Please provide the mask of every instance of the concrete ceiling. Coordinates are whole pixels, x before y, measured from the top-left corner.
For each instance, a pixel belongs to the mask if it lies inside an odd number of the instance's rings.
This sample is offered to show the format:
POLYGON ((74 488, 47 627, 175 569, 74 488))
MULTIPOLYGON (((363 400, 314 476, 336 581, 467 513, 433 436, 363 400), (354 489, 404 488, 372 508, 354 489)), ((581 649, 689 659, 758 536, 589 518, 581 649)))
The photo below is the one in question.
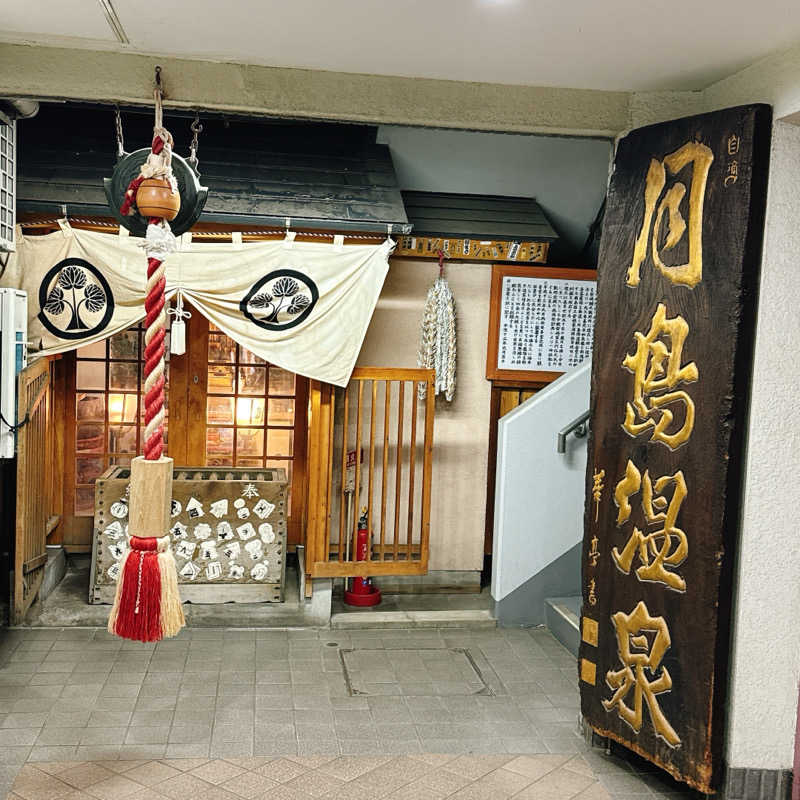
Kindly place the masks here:
POLYGON ((629 91, 701 89, 771 53, 791 47, 800 40, 800 19, 796 0, 669 0, 659 3, 649 0, 388 0, 280 0, 178 0, 149 4, 127 0, 5 0, 0 5, 0 40, 54 43, 79 47, 108 47, 142 52, 286 67, 497 83, 629 91), (120 26, 114 31, 115 15, 120 26))

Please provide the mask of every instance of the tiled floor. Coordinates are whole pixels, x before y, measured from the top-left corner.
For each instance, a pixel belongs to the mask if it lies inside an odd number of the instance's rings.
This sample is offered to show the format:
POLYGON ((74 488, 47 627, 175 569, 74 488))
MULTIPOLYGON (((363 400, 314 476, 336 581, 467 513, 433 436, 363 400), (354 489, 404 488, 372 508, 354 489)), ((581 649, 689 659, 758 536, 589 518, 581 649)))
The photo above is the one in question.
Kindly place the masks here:
POLYGON ((306 799, 310 797, 473 798, 641 798, 686 796, 640 762, 608 758, 588 749, 577 731, 578 703, 575 660, 544 630, 259 630, 194 628, 158 645, 123 642, 98 629, 31 629, 0 632, 0 791, 16 778, 14 793, 26 800, 91 797, 254 797, 306 799))

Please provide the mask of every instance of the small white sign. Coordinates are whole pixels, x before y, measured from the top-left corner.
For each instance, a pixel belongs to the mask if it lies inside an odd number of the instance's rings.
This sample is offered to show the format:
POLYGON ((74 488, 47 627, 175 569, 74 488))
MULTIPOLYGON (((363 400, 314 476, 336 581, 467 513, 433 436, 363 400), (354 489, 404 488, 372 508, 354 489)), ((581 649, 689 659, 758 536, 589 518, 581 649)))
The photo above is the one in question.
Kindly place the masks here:
POLYGON ((218 541, 223 542, 234 538, 234 533, 232 527, 229 522, 223 521, 217 524, 216 530, 218 541))
POLYGON ((219 561, 211 561, 207 566, 205 571, 206 575, 209 580, 214 580, 220 577, 222 573, 222 569, 221 565, 219 561))
POLYGON ((253 539, 245 544, 244 548, 248 553, 253 561, 259 561, 263 556, 263 543, 258 539, 253 539))
POLYGON ((190 519, 196 519, 204 516, 203 505, 200 501, 193 497, 186 503, 186 510, 190 519))
POLYGON ((212 503, 210 507, 210 513, 219 519, 227 515, 228 511, 228 499, 221 499, 212 503))
POLYGON ((180 571, 180 575, 189 580, 195 580, 200 573, 200 569, 195 563, 191 561, 187 561, 187 562, 180 571))
POLYGON ((261 539, 265 544, 270 544, 275 541, 275 534, 272 525, 269 523, 263 523, 258 527, 258 532, 261 539))
POLYGON ((253 512, 261 519, 265 519, 271 515, 275 508, 275 506, 262 498, 253 508, 253 512))
POLYGON ((239 541, 233 541, 228 543, 223 547, 222 552, 227 558, 231 560, 235 560, 239 556, 241 552, 241 546, 239 541))
POLYGON ((126 517, 128 513, 128 506, 124 501, 120 500, 121 501, 114 502, 109 509, 112 516, 118 519, 122 519, 126 517))
POLYGON ((256 535, 255 529, 252 523, 248 522, 242 525, 241 525, 236 528, 237 533, 242 540, 247 540, 251 538, 256 535))
POLYGON ((228 577, 236 580, 240 580, 244 575, 244 567, 241 565, 231 562, 228 564, 229 570, 228 577))
POLYGON ((268 575, 269 561, 262 561, 253 566, 250 572, 251 577, 256 580, 262 581, 266 579, 268 575))

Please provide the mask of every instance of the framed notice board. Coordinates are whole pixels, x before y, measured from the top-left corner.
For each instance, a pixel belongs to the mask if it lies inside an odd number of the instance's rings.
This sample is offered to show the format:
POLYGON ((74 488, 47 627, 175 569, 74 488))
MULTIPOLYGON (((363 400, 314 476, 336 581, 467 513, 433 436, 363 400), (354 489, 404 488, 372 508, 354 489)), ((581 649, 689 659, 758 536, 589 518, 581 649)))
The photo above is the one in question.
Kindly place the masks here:
POLYGON ((595 314, 596 284, 596 270, 543 267, 525 267, 517 265, 493 265, 492 276, 486 375, 487 379, 511 383, 550 382, 591 355, 595 314))

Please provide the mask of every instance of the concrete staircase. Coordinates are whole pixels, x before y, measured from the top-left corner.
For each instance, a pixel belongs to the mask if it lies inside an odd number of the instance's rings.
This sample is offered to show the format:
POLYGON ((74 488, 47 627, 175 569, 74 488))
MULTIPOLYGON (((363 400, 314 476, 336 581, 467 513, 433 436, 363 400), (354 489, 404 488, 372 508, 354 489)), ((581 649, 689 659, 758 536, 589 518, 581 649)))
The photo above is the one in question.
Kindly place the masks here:
POLYGON ((581 596, 568 596, 548 598, 545 602, 545 611, 546 625, 552 633, 571 653, 577 657, 580 639, 580 632, 581 596))

